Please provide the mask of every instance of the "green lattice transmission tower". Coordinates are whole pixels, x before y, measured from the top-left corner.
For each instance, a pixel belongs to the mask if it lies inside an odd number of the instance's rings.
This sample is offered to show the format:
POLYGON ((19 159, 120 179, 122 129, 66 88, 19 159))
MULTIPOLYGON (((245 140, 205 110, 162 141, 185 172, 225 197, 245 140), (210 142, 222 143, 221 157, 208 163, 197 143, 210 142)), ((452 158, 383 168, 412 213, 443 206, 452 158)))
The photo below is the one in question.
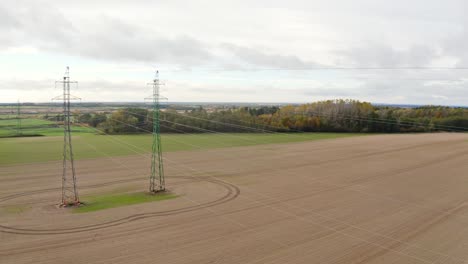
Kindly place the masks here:
POLYGON ((63 123, 64 131, 63 154, 62 186, 62 197, 61 206, 70 206, 79 205, 80 203, 77 189, 75 168, 71 132, 71 126, 72 118, 70 108, 72 100, 80 100, 80 99, 70 94, 70 84, 76 84, 77 82, 70 80, 69 71, 69 67, 67 67, 62 81, 57 81, 56 84, 58 83, 63 84, 63 94, 52 99, 63 101, 63 123))
POLYGON ((160 88, 159 73, 157 70, 153 82, 149 84, 153 86, 153 93, 150 99, 152 100, 153 129, 152 134, 152 149, 151 168, 150 183, 149 192, 154 193, 165 190, 165 184, 162 151, 160 129, 160 101, 162 97, 160 95, 160 88))

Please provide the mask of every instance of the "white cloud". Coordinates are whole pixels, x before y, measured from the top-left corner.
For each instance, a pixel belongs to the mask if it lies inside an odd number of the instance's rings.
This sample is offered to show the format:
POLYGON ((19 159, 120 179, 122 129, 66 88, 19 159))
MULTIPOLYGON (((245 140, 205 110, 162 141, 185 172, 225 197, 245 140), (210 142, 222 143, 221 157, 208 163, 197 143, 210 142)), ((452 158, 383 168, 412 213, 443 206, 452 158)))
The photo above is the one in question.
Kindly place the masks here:
POLYGON ((448 100, 449 98, 447 96, 439 95, 431 95, 432 98, 437 99, 448 100))
POLYGON ((72 66, 73 76, 78 76, 88 100, 99 100, 104 97, 119 100, 137 97, 132 87, 151 79, 153 68, 192 70, 175 73, 168 71, 162 76, 174 78, 170 81, 190 88, 174 89, 176 98, 203 100, 207 98, 214 101, 243 100, 249 101, 306 100, 331 96, 359 98, 381 102, 402 101, 406 103, 429 103, 466 104, 466 82, 440 81, 436 79, 457 80, 466 76, 466 71, 365 71, 329 72, 325 71, 259 72, 216 72, 202 69, 234 69, 273 68, 300 69, 326 65, 370 67, 453 66, 468 66, 468 21, 464 13, 468 6, 464 0, 421 0, 405 1, 367 0, 345 1, 338 0, 316 1, 216 1, 212 0, 192 1, 79 1, 71 2, 20 0, 0 3, 0 59, 2 100, 9 100, 17 95, 33 97, 25 100, 36 101, 45 96, 25 93, 23 80, 34 77, 35 89, 47 89, 43 81, 56 79, 65 66, 56 66, 63 61, 72 66), (348 75, 348 80, 340 79, 343 74, 348 75))

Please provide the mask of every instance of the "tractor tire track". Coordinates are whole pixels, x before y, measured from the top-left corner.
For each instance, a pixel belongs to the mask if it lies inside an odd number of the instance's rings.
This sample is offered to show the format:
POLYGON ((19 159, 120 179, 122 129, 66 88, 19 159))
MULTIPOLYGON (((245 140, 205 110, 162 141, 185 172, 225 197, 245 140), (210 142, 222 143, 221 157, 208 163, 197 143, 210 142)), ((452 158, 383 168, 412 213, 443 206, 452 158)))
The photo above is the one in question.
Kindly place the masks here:
MULTIPOLYGON (((116 226, 151 217, 166 216, 188 212, 214 206, 228 202, 237 198, 240 193, 240 189, 234 185, 220 180, 212 179, 200 179, 203 181, 212 183, 224 188, 227 192, 225 195, 212 201, 193 206, 189 206, 177 209, 136 214, 118 219, 97 224, 87 225, 75 227, 54 229, 27 229, 0 225, 0 232, 13 234, 26 235, 55 235, 75 233, 83 232, 102 229, 116 226)), ((180 176, 176 178, 194 179, 193 177, 187 176, 180 176)), ((55 188, 40 191, 43 192, 54 190, 58 190, 55 188)), ((31 194, 21 194, 20 196, 25 196, 31 194)), ((12 197, 10 196, 10 200, 19 196, 12 197)), ((112 183, 107 183, 106 185, 110 185, 112 183)), ((97 187, 94 184, 92 188, 97 187)), ((103 186, 101 183, 99 187, 103 186)), ((122 181, 116 181, 120 183, 122 181)))

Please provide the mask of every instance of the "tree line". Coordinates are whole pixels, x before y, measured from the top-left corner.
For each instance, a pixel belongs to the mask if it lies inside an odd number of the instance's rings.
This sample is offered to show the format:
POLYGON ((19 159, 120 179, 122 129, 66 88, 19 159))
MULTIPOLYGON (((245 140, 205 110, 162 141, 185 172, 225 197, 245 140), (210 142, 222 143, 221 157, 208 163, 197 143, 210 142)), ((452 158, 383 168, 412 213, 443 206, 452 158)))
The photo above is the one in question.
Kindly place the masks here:
MULTIPOLYGON (((166 109, 160 113, 160 129, 162 133, 202 133, 211 131, 224 132, 264 132, 268 131, 281 132, 352 132, 375 133, 420 132, 445 131, 468 131, 468 109, 438 106, 425 106, 413 108, 404 108, 385 106, 375 106, 369 103, 355 100, 329 100, 300 105, 292 105, 281 107, 272 106, 250 107, 241 107, 226 109, 205 109, 201 107, 183 111, 172 109, 166 109)), ((83 114, 76 117, 77 122, 84 123, 110 134, 147 133, 152 130, 153 125, 152 118, 153 114, 151 110, 140 108, 124 108, 108 114, 83 114)))

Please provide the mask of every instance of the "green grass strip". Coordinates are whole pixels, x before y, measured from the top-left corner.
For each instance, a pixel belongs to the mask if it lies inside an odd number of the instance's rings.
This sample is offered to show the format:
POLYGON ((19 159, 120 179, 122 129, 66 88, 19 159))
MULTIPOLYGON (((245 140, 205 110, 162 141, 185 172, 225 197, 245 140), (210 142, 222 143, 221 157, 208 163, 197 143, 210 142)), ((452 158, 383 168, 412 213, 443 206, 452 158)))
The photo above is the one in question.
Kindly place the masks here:
MULTIPOLYGON (((164 152, 180 151, 247 146, 267 144, 289 143, 339 138, 357 136, 363 136, 367 134, 339 133, 316 133, 278 134, 231 133, 227 134, 162 134, 162 146, 164 152)), ((112 156, 119 156, 136 155, 135 152, 142 153, 150 153, 151 149, 152 135, 117 135, 113 136, 97 135, 89 133, 73 133, 73 143, 75 158, 80 159, 106 157, 105 153, 112 156), (129 147, 131 145, 136 147, 129 147)), ((62 159, 63 143, 63 131, 57 131, 57 136, 4 138, 0 138, 0 165, 27 163, 50 161, 57 161, 62 159)))
POLYGON ((84 197, 83 201, 84 205, 74 208, 72 212, 79 213, 84 213, 118 207, 127 206, 135 204, 166 200, 176 198, 177 195, 170 193, 158 193, 153 195, 146 193, 125 193, 123 194, 107 194, 103 195, 95 196, 84 197))

